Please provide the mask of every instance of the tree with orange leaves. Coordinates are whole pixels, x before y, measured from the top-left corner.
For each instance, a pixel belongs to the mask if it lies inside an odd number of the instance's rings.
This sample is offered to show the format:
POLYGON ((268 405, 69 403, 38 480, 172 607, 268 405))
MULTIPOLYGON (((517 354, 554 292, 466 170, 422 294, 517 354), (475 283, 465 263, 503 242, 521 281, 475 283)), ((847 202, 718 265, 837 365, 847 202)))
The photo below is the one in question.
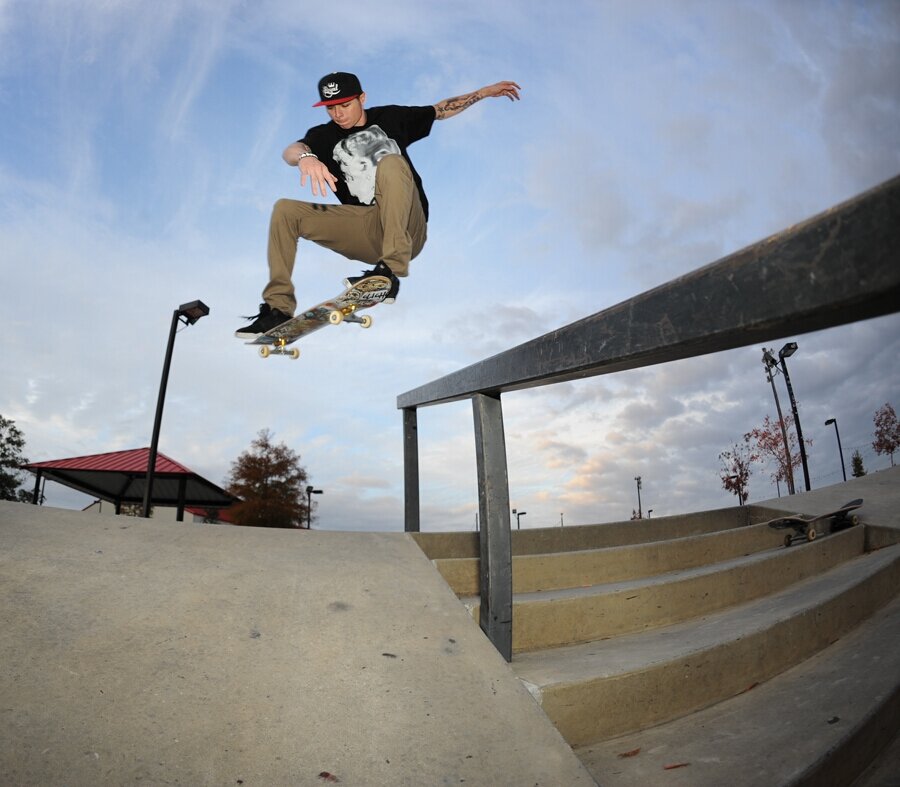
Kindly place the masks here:
POLYGON ((275 445, 268 430, 262 430, 252 443, 251 448, 240 455, 232 465, 231 472, 225 483, 227 491, 242 501, 230 509, 231 518, 236 524, 253 526, 302 528, 308 520, 308 505, 304 495, 308 472, 300 465, 300 456, 282 443, 275 445))
POLYGON ((887 403, 877 410, 873 418, 875 427, 873 447, 878 454, 889 454, 892 468, 894 465, 893 455, 900 447, 900 423, 891 404, 887 403))

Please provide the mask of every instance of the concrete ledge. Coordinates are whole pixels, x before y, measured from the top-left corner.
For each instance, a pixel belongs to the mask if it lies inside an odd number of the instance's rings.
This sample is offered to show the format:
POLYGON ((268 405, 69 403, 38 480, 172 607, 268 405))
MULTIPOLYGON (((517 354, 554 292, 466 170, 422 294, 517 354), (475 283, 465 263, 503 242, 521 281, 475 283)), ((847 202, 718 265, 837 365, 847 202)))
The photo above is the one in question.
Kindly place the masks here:
MULTIPOLYGON (((737 507, 643 520, 551 528, 511 530, 512 555, 531 555, 604 548, 664 540, 718 531, 763 521, 763 517, 755 517, 753 506, 737 507)), ((415 533, 411 535, 430 559, 461 558, 477 558, 479 554, 479 533, 415 533)))
POLYGON ((165 783, 200 785, 321 785, 320 773, 333 774, 344 785, 419 784, 594 784, 587 772, 412 540, 403 533, 375 534, 295 531, 157 522, 124 517, 107 517, 0 502, 0 738, 0 782, 15 785, 165 783))
MULTIPOLYGON (((513 589, 515 593, 527 593, 627 581, 700 566, 734 558, 782 545, 783 534, 765 525, 755 525, 655 542, 581 551, 518 556, 513 558, 513 589)), ((474 558, 435 559, 436 568, 459 597, 479 594, 479 560, 474 558)))

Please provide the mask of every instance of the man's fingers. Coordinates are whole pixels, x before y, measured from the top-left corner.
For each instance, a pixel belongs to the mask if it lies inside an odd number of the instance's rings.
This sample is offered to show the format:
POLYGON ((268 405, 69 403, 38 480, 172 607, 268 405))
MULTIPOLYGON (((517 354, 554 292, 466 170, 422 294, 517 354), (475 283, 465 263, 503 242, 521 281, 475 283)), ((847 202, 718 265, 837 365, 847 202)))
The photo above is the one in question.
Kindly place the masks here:
POLYGON ((503 82, 502 94, 507 96, 511 100, 519 100, 520 96, 518 91, 522 88, 517 83, 513 82, 503 82))
POLYGON ((330 171, 323 165, 317 161, 318 166, 312 165, 307 165, 307 167, 313 167, 309 173, 304 171, 303 167, 300 168, 301 180, 301 188, 305 188, 307 177, 309 180, 311 189, 314 196, 326 196, 327 192, 326 185, 332 192, 336 192, 337 181, 330 171))

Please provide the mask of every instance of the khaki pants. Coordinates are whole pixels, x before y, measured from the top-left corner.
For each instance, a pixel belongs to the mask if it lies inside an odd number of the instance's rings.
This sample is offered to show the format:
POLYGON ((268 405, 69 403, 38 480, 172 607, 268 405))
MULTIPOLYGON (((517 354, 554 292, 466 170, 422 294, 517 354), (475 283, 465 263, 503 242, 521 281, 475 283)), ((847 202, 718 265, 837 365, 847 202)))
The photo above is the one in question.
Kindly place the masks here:
POLYGON ((270 223, 268 254, 270 280, 263 292, 263 298, 270 306, 292 316, 297 306, 292 277, 299 238, 309 240, 351 259, 373 264, 382 261, 399 277, 408 276, 409 262, 420 253, 426 241, 426 222, 419 195, 408 164, 400 155, 392 154, 379 160, 376 175, 375 203, 370 206, 336 205, 281 199, 275 203, 270 223))

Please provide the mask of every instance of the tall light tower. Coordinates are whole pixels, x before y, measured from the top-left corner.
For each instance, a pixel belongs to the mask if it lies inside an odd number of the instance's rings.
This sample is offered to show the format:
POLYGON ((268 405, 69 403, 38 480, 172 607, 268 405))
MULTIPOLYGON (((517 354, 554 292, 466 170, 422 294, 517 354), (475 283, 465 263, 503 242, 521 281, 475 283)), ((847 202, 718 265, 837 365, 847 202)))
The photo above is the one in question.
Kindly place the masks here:
POLYGON ((792 459, 789 446, 787 433, 774 380, 774 372, 777 371, 777 362, 771 350, 763 349, 763 355, 762 359, 766 372, 767 379, 771 385, 783 439, 786 464, 786 478, 789 494, 794 494, 795 490, 792 459))
POLYGON ((149 518, 152 504, 152 489, 154 480, 160 430, 169 373, 174 346, 177 325, 182 322, 186 325, 192 325, 204 316, 209 315, 209 308, 200 299, 182 305, 173 313, 159 392, 149 455, 142 510, 142 517, 149 518))
POLYGON ((837 422, 835 418, 829 418, 825 423, 825 425, 834 425, 838 445, 841 467, 844 481, 847 480, 844 460, 842 450, 839 432, 837 422))
POLYGON ((802 433, 798 410, 786 364, 786 358, 791 357, 798 348, 797 342, 788 342, 783 346, 779 352, 779 358, 781 362, 781 368, 784 375, 791 405, 797 432, 806 491, 810 491, 811 488, 806 453, 802 433))

